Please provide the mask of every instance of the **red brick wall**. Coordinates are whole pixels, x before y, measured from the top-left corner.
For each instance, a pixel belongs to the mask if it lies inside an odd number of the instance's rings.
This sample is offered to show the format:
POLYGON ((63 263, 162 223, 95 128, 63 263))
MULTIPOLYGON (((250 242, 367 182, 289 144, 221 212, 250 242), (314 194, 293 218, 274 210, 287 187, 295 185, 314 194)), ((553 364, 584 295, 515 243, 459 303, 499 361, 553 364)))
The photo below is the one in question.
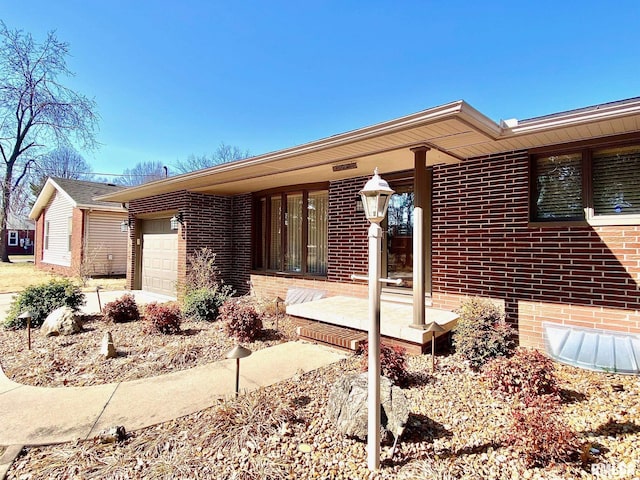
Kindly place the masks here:
POLYGON ((640 226, 597 227, 583 226, 568 226, 530 227, 528 223, 528 158, 526 152, 513 152, 464 162, 458 165, 435 167, 434 173, 433 224, 433 299, 435 307, 456 308, 463 297, 477 295, 492 298, 504 304, 509 320, 518 324, 521 345, 542 347, 542 321, 550 321, 572 325, 640 333, 640 226))
POLYGON ((328 260, 327 280, 332 281, 352 283, 351 274, 367 274, 368 266, 368 244, 367 235, 369 224, 365 217, 363 212, 356 212, 356 201, 358 194, 368 179, 367 177, 359 177, 355 178, 331 182, 329 189, 328 260))
POLYGON ((34 263, 37 268, 41 268, 42 264, 43 253, 44 245, 44 214, 42 213, 37 219, 35 223, 35 232, 34 259, 34 263))
POLYGON ((227 282, 234 286, 238 294, 245 294, 249 292, 250 280, 250 274, 252 258, 252 194, 232 196, 232 219, 231 223, 233 237, 232 248, 232 267, 227 282))

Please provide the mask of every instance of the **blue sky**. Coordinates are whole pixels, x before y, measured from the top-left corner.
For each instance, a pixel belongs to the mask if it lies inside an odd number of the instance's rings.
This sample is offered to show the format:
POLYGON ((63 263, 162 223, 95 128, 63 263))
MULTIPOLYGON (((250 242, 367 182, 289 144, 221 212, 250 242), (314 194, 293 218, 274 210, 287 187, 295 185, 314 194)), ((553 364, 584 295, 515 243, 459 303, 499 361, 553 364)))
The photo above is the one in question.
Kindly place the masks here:
POLYGON ((522 119, 640 95, 640 1, 525 2, 433 1, 295 1, 117 0, 32 0, 28 2, 0 0, 0 17, 10 29, 24 29, 41 41, 50 29, 70 45, 69 67, 77 74, 67 84, 97 101, 100 116, 99 151, 82 153, 98 173, 119 173, 141 161, 157 160, 169 165, 192 154, 212 153, 221 142, 242 147, 255 155, 285 148, 461 99, 496 121, 502 118, 522 119))

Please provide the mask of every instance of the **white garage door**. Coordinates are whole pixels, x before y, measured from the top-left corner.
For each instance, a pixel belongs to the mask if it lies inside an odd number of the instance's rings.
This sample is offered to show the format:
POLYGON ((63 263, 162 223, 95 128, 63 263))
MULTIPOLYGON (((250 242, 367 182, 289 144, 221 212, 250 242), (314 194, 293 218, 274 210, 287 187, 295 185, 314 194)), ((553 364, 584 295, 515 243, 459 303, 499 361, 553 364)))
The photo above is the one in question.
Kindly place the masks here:
POLYGON ((142 258, 142 290, 176 297, 177 268, 177 240, 178 236, 174 233, 143 233, 142 258))

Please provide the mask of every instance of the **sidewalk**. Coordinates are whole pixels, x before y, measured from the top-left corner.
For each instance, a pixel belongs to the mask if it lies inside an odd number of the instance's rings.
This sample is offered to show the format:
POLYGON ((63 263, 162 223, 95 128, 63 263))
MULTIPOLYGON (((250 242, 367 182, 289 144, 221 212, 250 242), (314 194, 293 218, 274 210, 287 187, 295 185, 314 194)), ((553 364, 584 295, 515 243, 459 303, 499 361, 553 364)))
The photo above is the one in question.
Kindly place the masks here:
MULTIPOLYGON (((235 392, 235 360, 225 360, 187 370, 139 380, 90 387, 46 388, 20 385, 0 375, 0 445, 42 445, 90 438, 107 428, 121 424, 129 432, 203 410, 215 404, 217 399, 233 396, 235 392)), ((255 352, 240 362, 240 389, 251 391, 330 364, 346 357, 343 353, 328 347, 298 341, 281 344, 255 352)))

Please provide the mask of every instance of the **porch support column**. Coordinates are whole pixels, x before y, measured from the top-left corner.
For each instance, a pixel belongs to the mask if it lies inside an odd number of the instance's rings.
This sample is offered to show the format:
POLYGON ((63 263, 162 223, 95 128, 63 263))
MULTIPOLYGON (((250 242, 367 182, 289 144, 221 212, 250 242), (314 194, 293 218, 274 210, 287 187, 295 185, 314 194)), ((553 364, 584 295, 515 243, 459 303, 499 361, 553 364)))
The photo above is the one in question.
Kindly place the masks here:
POLYGON ((425 187, 428 181, 428 174, 426 166, 426 155, 430 148, 424 144, 410 149, 414 152, 414 215, 413 238, 413 322, 410 327, 426 330, 425 309, 425 228, 424 213, 429 210, 426 204, 428 200, 425 187))

